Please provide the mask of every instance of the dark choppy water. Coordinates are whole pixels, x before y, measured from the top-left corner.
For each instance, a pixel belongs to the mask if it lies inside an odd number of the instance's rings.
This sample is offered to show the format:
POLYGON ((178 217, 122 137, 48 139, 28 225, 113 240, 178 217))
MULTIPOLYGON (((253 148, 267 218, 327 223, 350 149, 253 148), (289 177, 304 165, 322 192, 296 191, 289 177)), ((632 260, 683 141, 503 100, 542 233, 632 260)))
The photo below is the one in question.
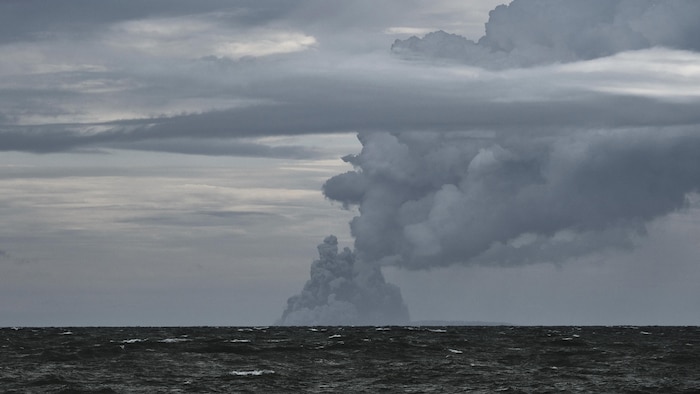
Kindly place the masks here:
POLYGON ((72 393, 265 392, 269 393, 300 392, 412 392, 416 393, 473 392, 613 392, 617 393, 700 392, 700 327, 430 327, 226 328, 184 327, 180 328, 82 328, 0 329, 0 393, 72 393))

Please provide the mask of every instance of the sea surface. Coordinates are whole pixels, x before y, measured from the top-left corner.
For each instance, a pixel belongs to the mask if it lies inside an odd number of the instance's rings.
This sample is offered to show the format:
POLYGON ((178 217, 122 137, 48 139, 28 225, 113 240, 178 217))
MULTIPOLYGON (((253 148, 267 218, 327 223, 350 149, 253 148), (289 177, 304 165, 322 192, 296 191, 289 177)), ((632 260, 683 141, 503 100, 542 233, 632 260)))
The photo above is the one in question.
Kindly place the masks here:
POLYGON ((41 328, 0 328, 0 392, 7 393, 328 393, 441 393, 464 392, 546 393, 565 392, 626 393, 700 393, 700 327, 565 327, 451 326, 447 327, 295 327, 41 328))

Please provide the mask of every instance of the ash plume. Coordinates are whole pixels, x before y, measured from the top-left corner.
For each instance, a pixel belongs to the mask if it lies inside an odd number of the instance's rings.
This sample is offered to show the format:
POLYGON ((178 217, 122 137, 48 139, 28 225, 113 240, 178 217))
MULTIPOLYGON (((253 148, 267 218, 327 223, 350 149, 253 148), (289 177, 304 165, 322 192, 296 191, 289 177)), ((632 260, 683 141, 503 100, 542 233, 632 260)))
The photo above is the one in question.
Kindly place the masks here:
POLYGON ((300 294, 289 298, 286 309, 277 324, 294 326, 299 325, 371 325, 402 324, 408 322, 408 311, 403 301, 398 287, 386 282, 378 265, 362 262, 348 247, 338 254, 338 242, 336 236, 329 236, 318 246, 319 258, 311 264, 310 277, 300 294))
POLYGON ((473 133, 377 133, 359 134, 363 149, 359 155, 345 157, 357 170, 329 179, 324 186, 325 196, 346 205, 358 205, 360 214, 350 222, 356 248, 369 260, 415 269, 425 269, 453 264, 490 264, 507 265, 546 261, 560 261, 606 248, 631 246, 636 238, 644 234, 646 222, 684 208, 689 195, 700 188, 700 134, 695 130, 634 130, 568 132, 552 135, 501 135, 474 137, 473 133))
MULTIPOLYGON (((648 97, 649 111, 623 104, 634 94, 629 91, 615 96, 597 91, 595 99, 619 105, 612 112, 628 112, 630 122, 606 122, 602 110, 593 111, 575 101, 565 110, 533 114, 527 100, 509 102, 512 106, 499 106, 499 101, 471 103, 446 111, 427 101, 421 111, 446 114, 435 120, 437 127, 423 126, 417 116, 415 130, 397 128, 380 131, 360 128, 361 153, 344 157, 355 169, 327 180, 323 187, 324 196, 347 207, 357 207, 359 214, 350 223, 355 249, 337 253, 336 240, 329 237, 319 249, 322 258, 313 264, 311 278, 300 295, 291 298, 282 319, 282 324, 374 323, 379 315, 393 313, 405 320, 408 316, 397 288, 385 283, 379 267, 390 265, 417 271, 458 264, 511 266, 547 262, 562 263, 609 249, 632 248, 645 236, 647 226, 654 220, 685 209, 700 190, 700 131, 695 120, 683 120, 681 107, 696 100, 694 95, 678 100, 648 97), (473 119, 460 118, 460 126, 440 131, 440 124, 451 120, 448 112, 473 114, 473 119), (500 120, 523 115, 518 127, 497 127, 500 120), (673 119, 665 118, 658 109, 667 104, 676 110, 673 119), (490 122, 480 122, 480 112, 486 112, 490 122), (551 121, 566 118, 568 123, 555 124, 551 121)), ((660 1, 652 0, 516 0, 491 12, 485 35, 477 43, 442 31, 393 43, 392 51, 411 58, 449 59, 489 69, 506 69, 594 59, 622 52, 660 46, 688 51, 700 51, 700 2, 677 0, 660 1)), ((543 101, 548 108, 558 105, 556 94, 543 101)), ((511 70, 494 73, 510 75, 511 70)))
POLYGON ((485 26, 485 35, 476 42, 461 36, 440 31, 430 33, 422 38, 414 37, 404 40, 396 40, 392 47, 393 52, 408 56, 449 59, 486 68, 504 68, 530 66, 559 62, 586 60, 612 55, 621 51, 642 49, 660 46, 677 49, 700 50, 700 26, 697 22, 697 17, 700 13, 700 2, 691 0, 515 0, 508 5, 500 5, 490 12, 488 21, 485 26))

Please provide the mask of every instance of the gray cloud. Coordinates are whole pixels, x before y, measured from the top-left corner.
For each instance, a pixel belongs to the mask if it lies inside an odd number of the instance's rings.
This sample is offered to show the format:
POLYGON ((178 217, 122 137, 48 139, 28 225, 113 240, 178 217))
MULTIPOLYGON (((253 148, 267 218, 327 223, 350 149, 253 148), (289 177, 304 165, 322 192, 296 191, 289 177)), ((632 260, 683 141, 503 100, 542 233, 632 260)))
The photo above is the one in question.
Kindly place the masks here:
POLYGON ((550 97, 525 101, 501 101, 491 96, 500 90, 506 96, 510 89, 498 83, 447 81, 430 89, 422 83, 412 83, 402 86, 394 84, 359 80, 354 83, 303 77, 287 81, 284 89, 261 83, 251 88, 261 100, 276 98, 276 103, 187 115, 118 121, 94 124, 23 126, 0 126, 0 149, 44 153, 94 148, 116 148, 212 155, 249 155, 297 158, 318 156, 318 152, 302 147, 270 147, 260 143, 235 141, 244 137, 375 131, 383 130, 394 132, 424 130, 437 131, 484 130, 510 132, 523 129, 560 133, 562 129, 691 125, 700 122, 696 101, 680 102, 652 97, 599 93, 563 88, 550 97), (459 96, 448 90, 460 85, 467 93, 459 96), (106 129, 97 133, 84 132, 92 128, 106 129), (303 91, 304 96, 293 100, 293 95, 303 91))
MULTIPOLYGON (((121 149, 164 152, 197 155, 220 156, 246 156, 276 158, 307 159, 323 157, 322 153, 314 148, 294 145, 272 146, 262 143, 241 141, 234 138, 252 136, 246 133, 226 135, 215 130, 209 135, 202 133, 196 139, 188 128, 179 133, 176 127, 164 136, 155 131, 148 131, 154 126, 128 127, 113 127, 112 131, 89 135, 69 129, 82 128, 86 125, 76 125, 72 126, 58 125, 53 126, 10 128, 10 131, 0 132, 0 150, 9 151, 22 151, 35 153, 77 152, 98 153, 105 149, 121 149)), ((167 126, 161 124, 158 128, 162 129, 167 126)))
MULTIPOLYGON (((58 39, 56 52, 45 46, 27 47, 27 52, 47 59, 47 66, 29 74, 10 73, 12 83, 0 88, 0 150, 45 153, 72 151, 92 152, 110 148, 159 151, 206 155, 232 155, 295 158, 317 157, 318 151, 300 146, 272 146, 256 141, 242 141, 238 139, 268 136, 377 131, 457 131, 483 129, 507 132, 522 129, 557 132, 566 128, 665 126, 697 124, 700 118, 696 109, 698 92, 692 88, 697 75, 689 75, 681 62, 697 62, 695 54, 655 49, 595 61, 522 70, 490 72, 462 67, 400 61, 382 53, 367 53, 355 48, 342 53, 331 29, 323 23, 306 23, 320 12, 332 21, 345 18, 339 10, 368 11, 366 6, 353 5, 314 7, 315 2, 305 2, 280 8, 277 12, 287 16, 273 26, 281 32, 308 26, 322 43, 319 48, 298 53, 239 58, 203 53, 191 59, 119 46, 124 34, 143 33, 111 31, 88 43, 89 51, 73 47, 58 39), (66 71, 50 71, 74 60, 62 58, 63 53, 78 52, 83 57, 66 71), (641 84, 652 85, 642 92, 633 89, 641 84)), ((569 5, 519 1, 493 11, 488 36, 508 27, 513 36, 521 37, 514 30, 529 28, 527 24, 511 22, 518 15, 535 12, 545 5, 565 14, 569 5)), ((186 47, 195 46, 197 33, 218 39, 231 30, 207 10, 221 6, 216 2, 205 4, 194 21, 204 25, 192 33, 194 39, 180 43, 186 47)), ((692 42, 685 33, 687 26, 681 24, 663 36, 677 47, 692 49, 692 42)), ((596 20, 607 6, 592 1, 589 13, 577 12, 573 16, 586 23, 596 20)), ((275 4, 240 3, 239 9, 264 13, 275 4)), ((693 11, 693 4, 669 2, 667 12, 693 11)), ((93 23, 111 27, 119 17, 97 16, 93 23)), ((188 16, 190 5, 174 4, 170 14, 188 16)), ((141 13, 141 20, 168 14, 155 4, 153 14, 141 13)), ((639 2, 638 9, 651 13, 650 2, 639 2)), ((388 11, 383 9, 372 23, 379 23, 388 11)), ((524 43, 523 51, 544 58, 524 43)), ((159 28, 175 27, 181 22, 171 21, 159 28)), ((561 48, 574 46, 562 37, 561 48)), ((7 58, 8 68, 21 67, 7 58)), ((256 34, 247 34, 246 39, 255 41, 256 34)), ((135 37, 147 41, 154 37, 135 37)), ((55 42, 47 38, 42 45, 55 42)))
POLYGON ((383 261, 411 268, 425 268, 456 263, 483 263, 506 264, 525 262, 558 261, 613 246, 631 246, 635 238, 644 233, 646 223, 686 207, 688 193, 697 192, 700 185, 700 139, 696 129, 622 129, 609 131, 583 131, 540 137, 511 135, 477 139, 458 133, 451 135, 436 133, 380 133, 361 135, 363 150, 359 155, 346 158, 358 169, 331 179, 324 186, 325 196, 346 204, 357 204, 361 214, 350 223, 359 256, 370 261, 383 261))
POLYGON ((140 1, 128 1, 108 0, 97 3, 87 0, 45 2, 34 0, 9 0, 0 3, 0 42, 8 42, 24 40, 42 40, 57 35, 68 36, 74 39, 79 38, 83 35, 98 32, 106 25, 131 20, 153 18, 173 17, 218 12, 221 19, 227 23, 234 24, 245 27, 265 24, 280 19, 299 5, 299 1, 283 1, 271 0, 263 2, 250 0, 232 2, 219 0, 204 0, 194 3, 187 1, 152 0, 140 1))
POLYGON ((700 28, 695 20, 700 12, 700 4, 691 0, 598 0, 587 1, 565 0, 534 1, 528 0, 515 0, 508 5, 500 5, 490 12, 484 36, 476 42, 457 35, 439 31, 428 34, 424 38, 412 37, 406 40, 397 40, 391 48, 395 53, 450 59, 485 67, 503 68, 592 59, 611 55, 622 51, 643 49, 658 46, 681 49, 700 50, 700 28))
POLYGON ((181 138, 175 139, 149 140, 108 144, 103 145, 108 148, 153 151, 198 155, 221 156, 246 156, 276 158, 305 159, 321 158, 324 154, 316 149, 302 146, 271 146, 259 143, 245 142, 227 139, 203 139, 181 138))

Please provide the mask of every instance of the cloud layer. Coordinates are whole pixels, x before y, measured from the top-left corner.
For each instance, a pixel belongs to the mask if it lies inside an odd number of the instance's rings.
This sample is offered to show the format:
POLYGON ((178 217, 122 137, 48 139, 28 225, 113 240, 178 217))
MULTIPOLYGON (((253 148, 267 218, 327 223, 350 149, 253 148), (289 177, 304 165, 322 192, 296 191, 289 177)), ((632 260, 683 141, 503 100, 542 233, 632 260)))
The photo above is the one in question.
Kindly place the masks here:
MULTIPOLYGON (((394 44, 394 49, 404 48, 425 58, 455 57, 482 68, 408 61, 387 55, 388 36, 380 23, 399 21, 388 9, 362 20, 373 36, 353 28, 353 43, 370 40, 383 51, 348 45, 328 25, 350 26, 348 14, 367 12, 362 4, 325 8, 313 1, 277 4, 245 2, 223 8, 220 2, 206 2, 194 13, 191 5, 175 3, 165 13, 155 2, 139 12, 127 3, 111 3, 119 12, 74 15, 59 6, 55 13, 65 16, 62 24, 47 26, 48 35, 35 25, 14 26, 14 40, 0 46, 0 150, 42 153, 115 149, 153 150, 203 155, 231 155, 294 158, 318 157, 318 149, 296 145, 273 146, 259 139, 265 136, 381 131, 411 131, 516 130, 522 128, 625 127, 697 124, 696 100, 700 96, 697 52, 681 51, 697 48, 694 19, 699 5, 687 1, 545 2, 519 0, 493 10, 484 37, 475 44, 460 36, 438 32, 394 44), (494 71, 505 66, 536 65, 543 67, 494 71), (584 45, 577 41, 589 36, 600 37, 584 45), (624 39, 634 31, 642 40, 624 39), (326 22, 317 21, 319 12, 329 17, 326 22), (530 24, 532 15, 543 20, 530 24), (548 63, 572 61, 566 65, 548 63)), ((9 11, 32 13, 35 2, 24 2, 9 11)), ((406 8, 399 13, 407 22, 416 19, 406 8)), ((445 15, 450 8, 440 2, 435 11, 445 15)))
POLYGON ((391 48, 395 53, 450 59, 470 64, 492 68, 516 67, 594 59, 629 50, 637 50, 660 46, 677 49, 700 50, 700 28, 694 19, 700 12, 700 4, 690 0, 596 0, 589 1, 562 0, 516 0, 508 5, 500 5, 490 12, 485 34, 476 43, 461 36, 440 31, 427 34, 424 38, 412 37, 405 40, 397 40, 391 48))

